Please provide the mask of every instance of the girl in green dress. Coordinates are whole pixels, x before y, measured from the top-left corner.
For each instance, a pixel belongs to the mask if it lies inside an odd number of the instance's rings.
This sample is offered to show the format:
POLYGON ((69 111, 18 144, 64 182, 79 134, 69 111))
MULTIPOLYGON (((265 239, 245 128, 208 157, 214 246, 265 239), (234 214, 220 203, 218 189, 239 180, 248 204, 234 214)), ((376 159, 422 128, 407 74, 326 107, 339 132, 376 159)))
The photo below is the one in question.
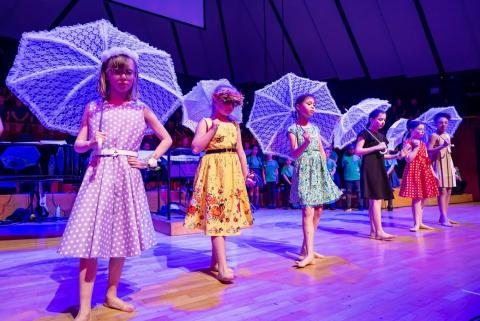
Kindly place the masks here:
POLYGON ((319 128, 309 122, 310 117, 314 115, 315 111, 315 96, 308 94, 299 96, 296 100, 295 105, 297 116, 297 121, 288 128, 288 136, 291 147, 291 155, 295 160, 295 173, 293 176, 290 198, 291 204, 300 204, 302 208, 303 241, 302 254, 299 261, 296 261, 296 266, 302 268, 315 262, 315 258, 323 257, 314 251, 314 234, 317 228, 323 208, 323 204, 337 200, 341 195, 340 191, 332 180, 326 165, 326 156, 321 141, 319 128))

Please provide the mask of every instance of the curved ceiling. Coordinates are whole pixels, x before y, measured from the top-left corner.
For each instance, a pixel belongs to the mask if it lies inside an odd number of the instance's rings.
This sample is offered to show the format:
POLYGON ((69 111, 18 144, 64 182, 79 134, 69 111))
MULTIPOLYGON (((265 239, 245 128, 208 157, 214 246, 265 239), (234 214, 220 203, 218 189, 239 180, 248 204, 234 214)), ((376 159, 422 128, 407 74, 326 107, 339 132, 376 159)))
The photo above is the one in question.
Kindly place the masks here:
POLYGON ((124 6, 112 1, 86 0, 2 0, 2 11, 0 15, 0 36, 20 39, 22 32, 49 29, 59 25, 69 25, 88 22, 99 19, 108 19, 121 30, 136 34, 140 39, 171 53, 177 72, 191 76, 214 79, 226 77, 236 83, 255 82, 263 83, 273 81, 289 71, 318 80, 337 79, 349 79, 362 77, 377 78, 396 76, 410 77, 480 68, 480 1, 472 0, 233 0, 204 0, 205 28, 200 28, 124 6))

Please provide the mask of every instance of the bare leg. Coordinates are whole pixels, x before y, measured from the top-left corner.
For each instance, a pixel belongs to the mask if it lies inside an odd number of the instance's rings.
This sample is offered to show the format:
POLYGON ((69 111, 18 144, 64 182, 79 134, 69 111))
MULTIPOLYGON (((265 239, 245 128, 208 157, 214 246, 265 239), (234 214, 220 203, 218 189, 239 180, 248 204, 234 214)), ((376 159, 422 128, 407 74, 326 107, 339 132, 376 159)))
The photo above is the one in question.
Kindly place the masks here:
POLYGON ((376 238, 376 230, 374 222, 373 213, 373 207, 370 201, 369 199, 370 206, 368 211, 370 223, 370 237, 372 238, 376 238))
POLYGON ((458 224, 459 223, 448 218, 448 208, 449 206, 452 189, 450 188, 439 188, 439 195, 437 198, 438 203, 440 212, 439 222, 441 225, 450 227, 454 224, 458 224))
POLYGON ((227 264, 226 258, 225 237, 223 236, 212 236, 211 239, 213 251, 215 254, 218 266, 218 274, 217 279, 222 282, 229 282, 233 281, 234 277, 233 273, 229 271, 227 264))
MULTIPOLYGON (((452 191, 452 188, 447 188, 447 193, 446 204, 447 212, 448 214, 448 209, 450 202, 451 195, 452 191)), ((460 223, 456 221, 449 218, 448 221, 450 223, 454 225, 459 224, 460 224, 460 223)))
POLYGON ((369 199, 369 212, 371 220, 373 223, 373 228, 375 232, 375 238, 381 240, 390 240, 396 236, 386 233, 383 229, 381 219, 381 204, 382 200, 369 199))
POLYGON ((104 305, 110 308, 120 310, 126 312, 134 312, 134 306, 126 302, 119 298, 117 292, 121 274, 124 265, 125 259, 124 257, 112 257, 109 261, 109 270, 108 285, 107 292, 104 305))
POLYGON ((79 312, 75 319, 77 321, 92 321, 91 312, 91 305, 93 289, 96 276, 97 268, 97 259, 95 258, 86 259, 81 257, 79 265, 79 276, 80 298, 80 307, 79 312))
POLYGON ((421 205, 421 199, 412 199, 412 212, 413 220, 414 224, 412 228, 410 228, 410 231, 414 232, 419 231, 421 222, 421 214, 422 210, 421 205))
MULTIPOLYGON (((318 227, 320 220, 321 215, 323 212, 323 208, 321 207, 315 207, 314 210, 313 222, 314 230, 314 235, 318 228, 318 227)), ((306 252, 307 254, 306 245, 305 238, 304 238, 302 246, 302 252, 301 250, 300 260, 303 260, 305 257, 306 252)), ((325 258, 325 256, 320 254, 316 252, 314 252, 314 257, 317 258, 325 258)))
POLYGON ((434 230, 434 228, 427 225, 423 223, 423 210, 426 200, 427 199, 421 199, 420 206, 421 206, 420 221, 420 229, 433 230, 434 230))
MULTIPOLYGON (((219 271, 219 267, 218 262, 214 248, 213 239, 214 238, 211 238, 212 244, 212 254, 210 268, 211 271, 217 272, 219 271)), ((227 267, 228 272, 233 273, 233 271, 232 269, 227 267)))
POLYGON ((440 213, 439 222, 442 226, 447 226, 451 227, 453 225, 449 222, 448 215, 448 190, 452 191, 451 190, 451 189, 439 187, 439 194, 437 198, 440 213))
POLYGON ((303 268, 304 267, 311 264, 314 264, 314 211, 313 207, 307 206, 302 209, 303 240, 304 238, 305 247, 306 251, 305 256, 301 261, 297 261, 297 267, 303 268))

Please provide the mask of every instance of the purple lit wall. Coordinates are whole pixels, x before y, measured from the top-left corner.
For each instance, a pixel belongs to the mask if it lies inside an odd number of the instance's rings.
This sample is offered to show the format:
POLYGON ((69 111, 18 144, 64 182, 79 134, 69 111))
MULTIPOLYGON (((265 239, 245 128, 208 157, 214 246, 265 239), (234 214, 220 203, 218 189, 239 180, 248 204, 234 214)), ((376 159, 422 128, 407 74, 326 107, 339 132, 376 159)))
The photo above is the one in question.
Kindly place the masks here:
POLYGON ((144 41, 171 54, 177 72, 201 78, 211 79, 227 77, 236 83, 255 82, 262 83, 274 81, 289 71, 301 75, 303 67, 308 77, 320 80, 361 78, 366 76, 361 64, 362 58, 370 78, 400 76, 413 77, 440 73, 433 56, 437 51, 441 65, 448 72, 480 68, 480 0, 420 0, 420 13, 414 0, 339 0, 341 11, 334 0, 140 0, 110 0, 106 2, 112 13, 112 17, 108 15, 103 2, 96 0, 77 1, 63 17, 63 13, 71 0, 32 1, 2 0, 2 12, 9 12, 0 19, 0 36, 19 39, 22 32, 47 29, 61 16, 60 25, 71 25, 95 20, 112 18, 119 29, 134 34, 144 41), (433 47, 428 43, 428 29, 432 36, 433 47), (129 5, 134 5, 142 10, 132 9, 129 5), (175 28, 179 34, 176 40, 174 33, 175 28), (145 13, 141 10, 151 11, 156 14, 145 13), (421 20, 421 11, 426 19, 421 20), (355 43, 359 46, 356 53, 355 43))
POLYGON ((204 24, 203 0, 112 0, 112 1, 136 8, 155 14, 203 28, 204 24))
POLYGON ((450 1, 426 0, 421 0, 422 5, 442 61, 446 71, 458 71, 476 68, 480 68, 480 52, 478 34, 478 30, 480 15, 479 1, 450 1), (469 6, 465 5, 468 2, 469 6), (477 34, 474 33, 477 29, 477 34))

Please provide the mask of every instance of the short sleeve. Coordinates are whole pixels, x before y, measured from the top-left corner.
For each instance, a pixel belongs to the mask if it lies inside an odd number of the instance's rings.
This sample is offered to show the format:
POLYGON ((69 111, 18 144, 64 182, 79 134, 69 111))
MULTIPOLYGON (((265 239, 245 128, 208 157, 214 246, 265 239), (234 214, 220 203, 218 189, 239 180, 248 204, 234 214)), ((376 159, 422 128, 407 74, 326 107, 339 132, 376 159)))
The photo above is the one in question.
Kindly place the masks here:
POLYGON ((368 135, 366 130, 364 130, 360 132, 357 136, 357 140, 358 142, 359 138, 363 138, 366 141, 368 137, 366 136, 368 135))
POLYGON ((298 127, 294 124, 292 124, 292 125, 288 127, 287 132, 290 133, 296 134, 297 133, 296 131, 296 127, 298 127))

